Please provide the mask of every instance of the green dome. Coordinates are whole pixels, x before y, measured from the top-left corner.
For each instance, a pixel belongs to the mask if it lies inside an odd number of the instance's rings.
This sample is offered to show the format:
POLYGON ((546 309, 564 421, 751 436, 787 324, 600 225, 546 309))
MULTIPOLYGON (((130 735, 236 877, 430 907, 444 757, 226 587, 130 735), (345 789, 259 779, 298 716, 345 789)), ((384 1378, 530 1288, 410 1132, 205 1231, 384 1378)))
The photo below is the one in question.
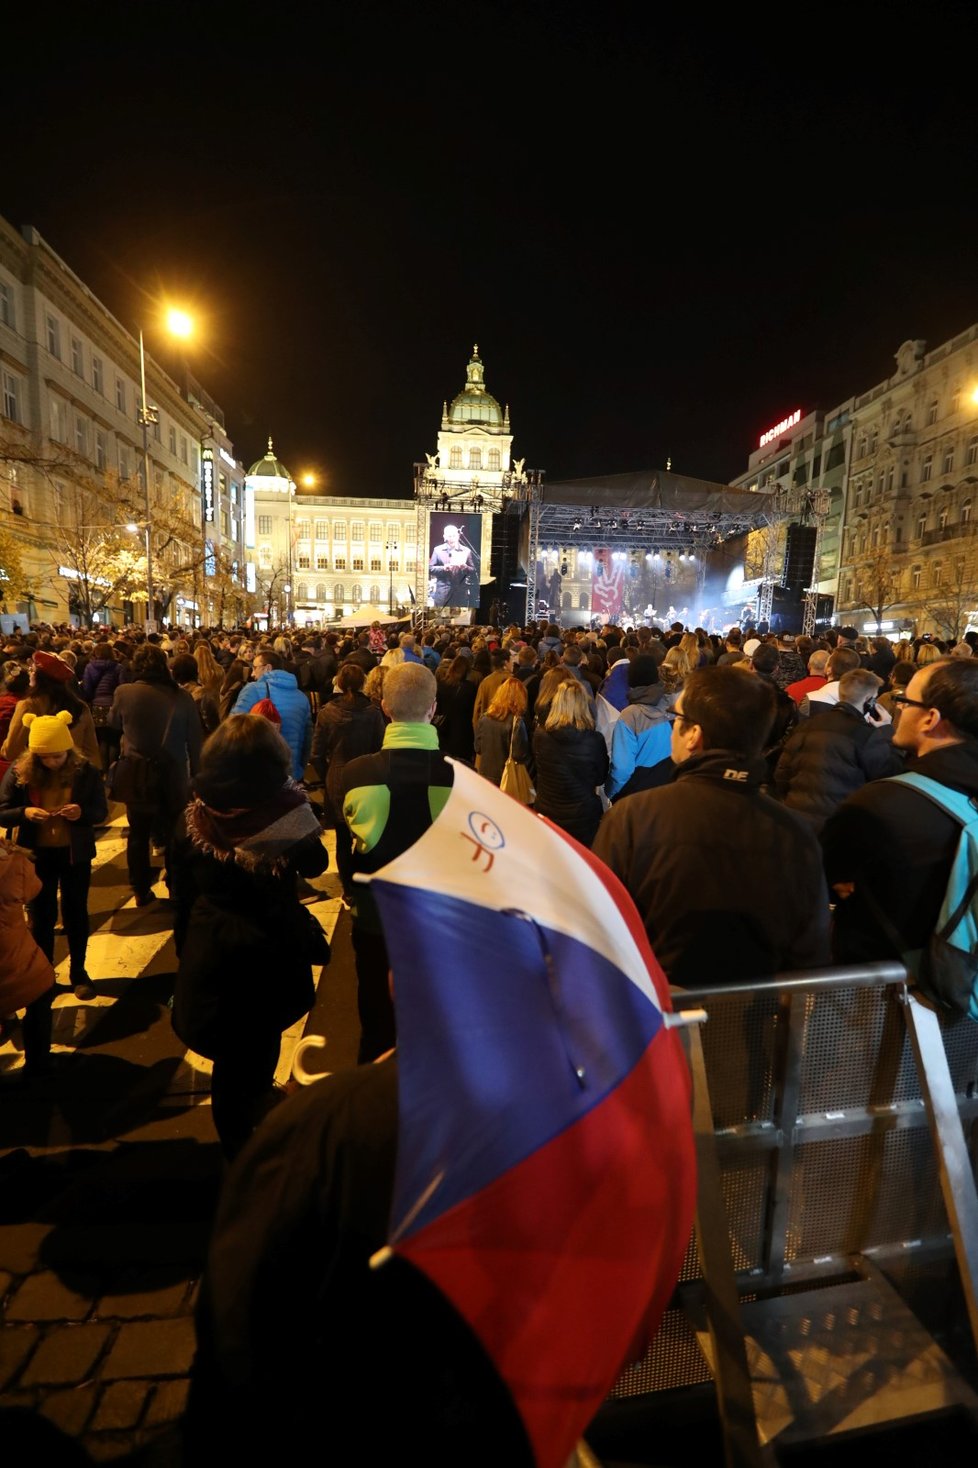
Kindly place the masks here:
POLYGON ((274 455, 271 436, 268 440, 268 449, 263 458, 255 462, 248 472, 248 476, 268 477, 281 479, 291 482, 291 475, 282 462, 274 455))
POLYGON ((484 383, 484 369, 476 344, 467 368, 467 380, 465 389, 454 398, 446 416, 449 424, 477 424, 502 427, 504 423, 504 414, 498 402, 486 389, 484 383))

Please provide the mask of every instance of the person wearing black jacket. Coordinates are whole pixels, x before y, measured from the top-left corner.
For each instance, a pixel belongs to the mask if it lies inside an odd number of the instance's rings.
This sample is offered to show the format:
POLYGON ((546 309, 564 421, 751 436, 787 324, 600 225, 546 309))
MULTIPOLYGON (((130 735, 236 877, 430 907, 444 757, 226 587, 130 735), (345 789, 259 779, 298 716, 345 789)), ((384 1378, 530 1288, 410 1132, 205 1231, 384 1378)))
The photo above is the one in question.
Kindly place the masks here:
POLYGON ((734 664, 692 670, 669 715, 673 724, 671 756, 678 768, 671 784, 635 794, 613 806, 603 819, 592 850, 624 883, 636 903, 657 958, 671 982, 681 984, 748 981, 778 972, 819 967, 829 960, 829 902, 817 838, 799 817, 765 794, 766 764, 762 754, 774 717, 774 696, 767 681, 734 664))
POLYGON ((839 685, 839 703, 795 728, 779 758, 774 773, 775 792, 785 805, 801 814, 817 833, 845 798, 870 781, 902 772, 903 760, 891 743, 892 725, 881 727, 866 721, 882 681, 871 671, 859 668, 844 674, 839 685))
POLYGON ((536 795, 534 809, 552 821, 585 846, 592 844, 601 819, 602 803, 596 787, 603 786, 610 770, 606 741, 596 730, 586 690, 575 676, 556 688, 543 728, 538 726, 533 737, 536 795))
MULTIPOLYGON (((833 951, 836 962, 862 962, 893 958, 923 947, 934 932, 961 832, 960 824, 924 795, 899 781, 883 780, 868 784, 845 800, 823 828, 822 841, 827 879, 837 899, 833 935, 833 951)), ((893 695, 900 712, 893 736, 893 745, 907 753, 907 769, 978 800, 978 661, 946 659, 917 670, 903 694, 893 695)))

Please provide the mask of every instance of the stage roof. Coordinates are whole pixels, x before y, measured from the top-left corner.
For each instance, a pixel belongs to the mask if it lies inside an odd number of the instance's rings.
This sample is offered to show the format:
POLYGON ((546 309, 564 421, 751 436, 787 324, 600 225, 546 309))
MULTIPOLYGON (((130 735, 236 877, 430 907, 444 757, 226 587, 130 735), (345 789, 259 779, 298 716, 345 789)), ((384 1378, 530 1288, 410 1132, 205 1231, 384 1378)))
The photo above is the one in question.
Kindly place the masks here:
POLYGON ((660 470, 649 470, 541 484, 539 539, 571 545, 594 544, 596 535, 602 544, 638 546, 660 544, 709 546, 782 518, 772 495, 735 491, 728 486, 660 470))

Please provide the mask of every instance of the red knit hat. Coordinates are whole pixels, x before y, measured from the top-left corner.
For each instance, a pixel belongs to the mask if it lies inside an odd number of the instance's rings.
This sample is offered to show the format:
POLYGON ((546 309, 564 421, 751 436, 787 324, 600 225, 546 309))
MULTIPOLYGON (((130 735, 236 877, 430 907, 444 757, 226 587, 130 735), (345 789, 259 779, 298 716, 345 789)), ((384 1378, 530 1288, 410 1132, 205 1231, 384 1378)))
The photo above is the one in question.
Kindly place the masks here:
POLYGON ((251 714, 263 717, 277 727, 281 727, 281 716, 275 704, 268 698, 262 698, 249 710, 251 714))
POLYGON ((73 677, 73 671, 69 665, 58 656, 38 649, 33 655, 33 663, 35 668, 49 677, 60 682, 69 682, 73 677))

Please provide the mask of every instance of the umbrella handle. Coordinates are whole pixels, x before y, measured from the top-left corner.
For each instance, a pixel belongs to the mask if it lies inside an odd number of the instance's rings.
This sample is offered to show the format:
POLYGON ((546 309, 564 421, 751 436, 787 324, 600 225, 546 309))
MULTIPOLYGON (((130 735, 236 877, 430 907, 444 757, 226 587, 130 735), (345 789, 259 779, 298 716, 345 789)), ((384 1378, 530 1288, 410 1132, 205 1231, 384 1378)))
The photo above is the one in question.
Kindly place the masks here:
POLYGON ((305 1067, 304 1058, 308 1051, 324 1049, 328 1042, 324 1036, 316 1035, 310 1035, 301 1039, 297 1044, 293 1053, 292 1062, 292 1074, 294 1078, 300 1085, 307 1086, 330 1074, 330 1071, 310 1071, 305 1067))

